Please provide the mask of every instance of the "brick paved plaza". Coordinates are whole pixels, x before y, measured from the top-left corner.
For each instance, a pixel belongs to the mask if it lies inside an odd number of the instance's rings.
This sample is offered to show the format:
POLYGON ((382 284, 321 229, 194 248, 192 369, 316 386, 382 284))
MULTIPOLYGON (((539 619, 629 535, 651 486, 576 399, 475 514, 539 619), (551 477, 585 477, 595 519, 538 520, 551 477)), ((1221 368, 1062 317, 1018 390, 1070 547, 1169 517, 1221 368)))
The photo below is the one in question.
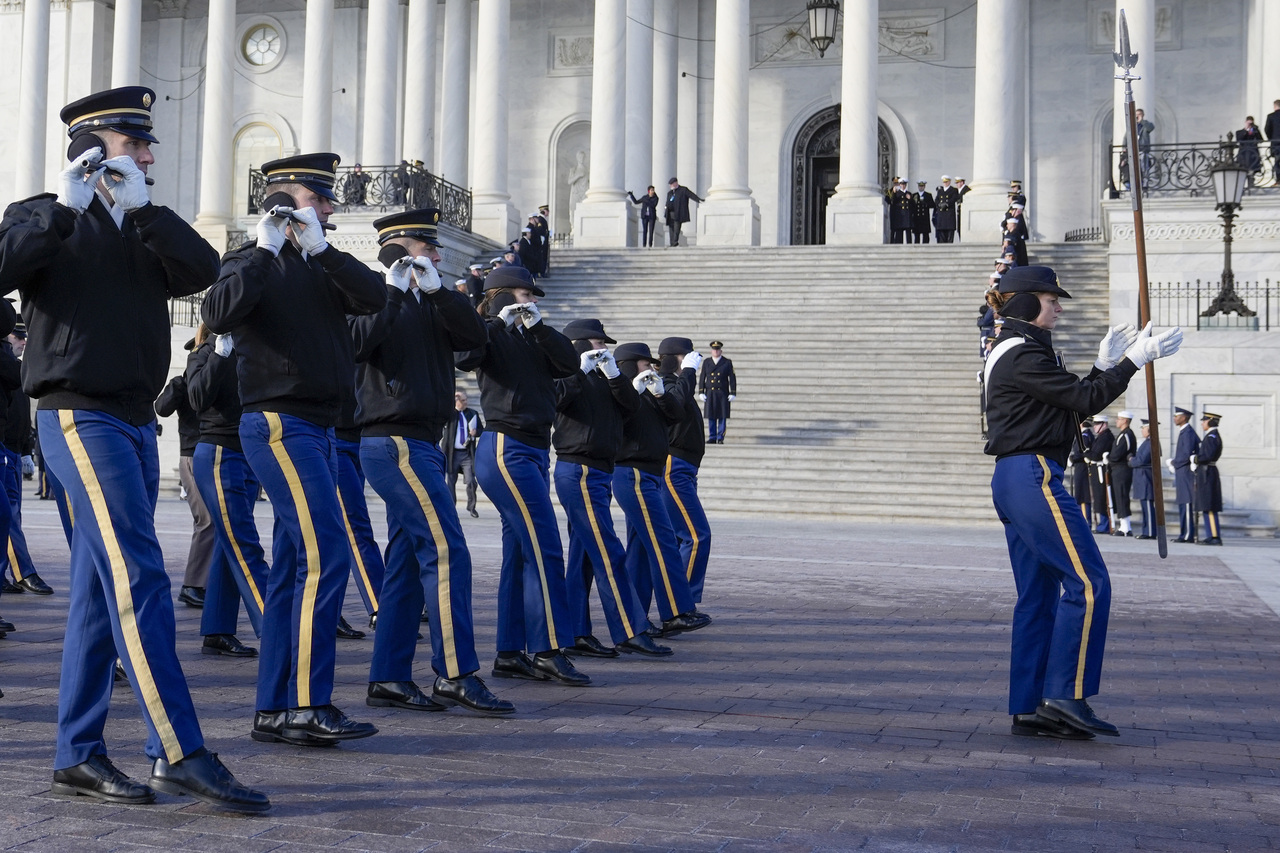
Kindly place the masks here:
MULTIPOLYGON (((1221 549, 1180 546, 1163 562, 1148 542, 1104 540, 1115 588, 1110 641, 1098 713, 1121 727, 1123 737, 1082 743, 1010 737, 1006 709, 1008 629, 1014 591, 998 526, 913 528, 720 520, 704 606, 717 620, 711 628, 676 640, 673 661, 583 661, 596 686, 584 689, 488 679, 490 686, 519 707, 513 719, 484 719, 459 710, 425 716, 364 706, 371 639, 339 643, 336 704, 381 728, 379 736, 327 751, 261 744, 248 739, 256 662, 201 656, 197 610, 177 606, 179 650, 208 741, 241 779, 269 792, 275 807, 264 816, 241 817, 163 794, 152 807, 119 807, 50 797, 58 667, 67 600, 67 552, 51 505, 28 498, 23 510, 41 573, 59 592, 54 597, 3 596, 0 613, 20 628, 0 643, 0 764, 0 849, 87 852, 112 850, 341 851, 500 850, 1244 851, 1280 846, 1280 546, 1232 539, 1221 549)), ((476 565, 475 608, 483 676, 492 657, 499 538, 495 513, 483 503, 481 520, 464 519, 476 565)), ((107 738, 116 764, 145 780, 144 731, 131 692, 120 688, 114 698, 107 738)), ((172 577, 179 581, 191 522, 184 503, 164 498, 157 521, 172 577)), ((353 587, 344 610, 353 625, 366 623, 353 587)), ((419 683, 430 684, 427 643, 419 649, 419 683)), ((269 508, 260 503, 260 527, 269 532, 269 508)), ((239 636, 254 645, 246 619, 239 636)))

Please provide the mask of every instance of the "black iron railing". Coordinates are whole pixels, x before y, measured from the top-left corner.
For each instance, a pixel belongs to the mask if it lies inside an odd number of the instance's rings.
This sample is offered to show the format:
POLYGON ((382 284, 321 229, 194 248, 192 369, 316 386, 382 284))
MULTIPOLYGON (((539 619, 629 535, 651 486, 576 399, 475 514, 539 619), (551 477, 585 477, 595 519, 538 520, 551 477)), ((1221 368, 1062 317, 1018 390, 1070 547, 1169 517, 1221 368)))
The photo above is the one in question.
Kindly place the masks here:
POLYGON ((235 251, 249 241, 249 236, 247 232, 242 230, 228 230, 227 237, 226 251, 229 252, 235 251))
POLYGON ((1094 242, 1103 240, 1103 231, 1101 227, 1092 227, 1072 230, 1065 233, 1064 242, 1094 242))
POLYGON ((1186 329, 1233 329, 1268 331, 1274 327, 1280 330, 1280 283, 1273 284, 1268 278, 1262 281, 1246 282, 1236 281, 1234 289, 1247 306, 1257 314, 1253 317, 1242 317, 1237 314, 1218 314, 1211 317, 1204 316, 1204 312, 1220 291, 1220 283, 1216 280, 1200 280, 1180 282, 1156 282, 1148 286, 1152 318, 1156 327, 1180 326, 1186 329))
POLYGON ((200 312, 200 308, 204 298, 204 291, 188 296, 169 298, 169 310, 171 322, 171 326, 197 327, 202 320, 200 312))
MULTIPOLYGON (((469 232, 472 225, 472 196, 469 190, 449 182, 413 164, 403 164, 396 166, 363 167, 358 173, 354 167, 339 167, 334 188, 337 212, 349 212, 372 208, 381 212, 428 207, 440 208, 445 222, 469 232)), ((261 204, 266 195, 266 180, 259 170, 252 169, 249 175, 249 190, 248 215, 259 215, 261 204)))
MULTIPOLYGON (((1246 192, 1280 191, 1276 167, 1280 164, 1280 140, 1276 141, 1274 149, 1270 141, 1238 142, 1232 137, 1210 142, 1154 144, 1139 153, 1140 169, 1144 194, 1150 196, 1214 196, 1210 173, 1214 164, 1224 159, 1240 164, 1251 172, 1246 192)), ((1112 146, 1110 181, 1116 196, 1128 194, 1131 180, 1127 152, 1123 146, 1112 146)))

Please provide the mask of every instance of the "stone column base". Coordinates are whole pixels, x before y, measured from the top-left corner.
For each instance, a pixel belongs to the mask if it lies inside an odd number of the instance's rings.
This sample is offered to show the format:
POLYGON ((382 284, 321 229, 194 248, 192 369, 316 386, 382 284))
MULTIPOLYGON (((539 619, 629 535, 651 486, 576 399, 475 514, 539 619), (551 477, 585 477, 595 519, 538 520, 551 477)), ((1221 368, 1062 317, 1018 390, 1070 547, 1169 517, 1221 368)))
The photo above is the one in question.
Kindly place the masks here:
POLYGON ((574 209, 572 217, 573 248, 612 248, 638 245, 638 212, 630 202, 624 198, 617 201, 580 201, 574 209))
POLYGON ((828 200, 826 212, 826 245, 880 244, 885 242, 885 205, 882 197, 877 195, 851 195, 842 197, 842 193, 838 192, 828 200))
POLYGON ((1007 195, 981 194, 976 190, 965 195, 961 208, 961 232, 963 241, 973 243, 982 243, 993 247, 993 259, 998 255, 1002 239, 999 224, 1002 216, 1008 211, 1009 203, 1007 195))
POLYGON ((719 200, 709 199, 698 206, 696 221, 699 246, 756 246, 760 244, 760 211, 752 197, 719 200))
POLYGON ((198 217, 192 227, 198 234, 209 242, 218 253, 220 257, 228 251, 228 239, 231 228, 227 223, 219 222, 201 222, 198 217))
POLYGON ((502 245, 504 250, 520 234, 521 222, 516 208, 508 200, 488 203, 473 202, 472 217, 472 231, 502 245))

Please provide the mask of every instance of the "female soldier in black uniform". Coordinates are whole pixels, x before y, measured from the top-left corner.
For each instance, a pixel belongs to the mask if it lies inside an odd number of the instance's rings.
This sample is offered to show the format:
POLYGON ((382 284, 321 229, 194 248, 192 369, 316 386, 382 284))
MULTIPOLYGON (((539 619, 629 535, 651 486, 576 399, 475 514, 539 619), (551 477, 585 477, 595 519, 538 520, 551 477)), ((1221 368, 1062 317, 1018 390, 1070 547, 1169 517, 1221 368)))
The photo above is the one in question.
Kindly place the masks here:
POLYGON ((1108 573, 1085 518, 1062 485, 1063 467, 1083 412, 1099 412, 1122 393, 1140 366, 1177 351, 1183 337, 1177 327, 1153 338, 1149 325, 1140 335, 1130 326, 1116 326, 1103 338, 1093 370, 1083 380, 1066 371, 1054 356, 1051 333, 1062 311, 1059 297, 1069 297, 1049 267, 1030 266, 1011 269, 987 298, 1006 322, 985 367, 989 434, 986 453, 997 457, 992 483, 994 505, 1004 526, 1018 597, 1013 619, 1010 694, 1013 734, 1074 739, 1118 734, 1118 728, 1098 718, 1085 700, 1098 692, 1109 610, 1110 588, 1108 573))

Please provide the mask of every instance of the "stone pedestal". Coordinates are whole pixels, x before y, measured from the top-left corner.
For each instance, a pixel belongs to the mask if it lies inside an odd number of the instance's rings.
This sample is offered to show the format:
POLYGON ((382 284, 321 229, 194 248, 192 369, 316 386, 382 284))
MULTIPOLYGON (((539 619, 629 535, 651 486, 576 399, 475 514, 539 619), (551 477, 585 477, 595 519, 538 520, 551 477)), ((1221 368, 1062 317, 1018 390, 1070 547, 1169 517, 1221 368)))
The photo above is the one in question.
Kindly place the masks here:
POLYGON ((225 223, 213 221, 202 221, 198 219, 192 224, 193 229, 213 247, 220 256, 226 253, 228 249, 228 239, 229 233, 232 229, 230 223, 225 223))
POLYGON ((638 242, 638 211, 628 200, 595 202, 583 199, 573 210, 573 248, 616 248, 622 246, 636 246, 638 242))
POLYGON ((522 226, 522 220, 516 207, 508 201, 483 202, 477 199, 473 202, 472 217, 472 228, 473 232, 501 244, 504 249, 517 237, 522 226))
POLYGON ((710 200, 698 205, 696 217, 698 244, 708 246, 755 246, 760 244, 760 210, 752 197, 730 198, 710 200))
POLYGON ((844 196, 838 193, 828 200, 826 215, 826 244, 833 245, 879 244, 884 242, 885 204, 879 195, 844 196))
POLYGON ((984 243, 992 246, 992 260, 998 255, 1002 239, 998 230, 1000 218, 1008 211, 1009 203, 1007 192, 1008 179, 1001 183, 997 182, 990 188, 992 192, 986 192, 976 189, 965 195, 960 210, 960 221, 962 240, 967 243, 984 243))

